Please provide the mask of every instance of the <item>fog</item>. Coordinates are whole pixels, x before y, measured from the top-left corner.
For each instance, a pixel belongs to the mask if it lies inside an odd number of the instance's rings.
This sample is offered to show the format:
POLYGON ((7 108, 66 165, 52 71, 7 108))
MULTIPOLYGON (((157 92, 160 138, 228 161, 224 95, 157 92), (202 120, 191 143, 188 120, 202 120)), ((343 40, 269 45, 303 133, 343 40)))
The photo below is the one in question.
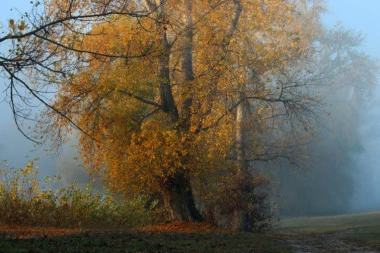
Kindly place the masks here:
POLYGON ((372 102, 372 107, 364 114, 363 121, 359 129, 359 133, 364 152, 355 155, 354 157, 356 161, 356 167, 353 176, 355 184, 355 192, 351 201, 351 209, 353 212, 357 211, 380 210, 380 133, 379 131, 380 127, 380 89, 378 88, 375 93, 375 97, 372 102))
MULTIPOLYGON (((380 87, 377 85, 373 91, 373 97, 368 101, 369 103, 358 112, 358 117, 354 120, 357 122, 346 122, 346 124, 358 124, 358 138, 361 148, 357 149, 350 153, 351 167, 349 174, 352 178, 353 182, 353 194, 348 206, 346 212, 358 212, 376 210, 380 210, 380 112, 380 87)), ((369 0, 360 2, 356 1, 328 0, 329 7, 329 11, 324 17, 324 23, 330 27, 337 22, 341 20, 345 27, 364 33, 365 39, 361 48, 366 54, 380 60, 380 33, 378 26, 380 23, 380 18, 378 14, 379 2, 369 0)), ((380 77, 378 74, 377 79, 377 84, 380 80, 380 77)))
POLYGON ((34 143, 29 141, 19 132, 14 123, 12 119, 11 110, 8 105, 0 104, 0 113, 1 117, 0 122, 0 161, 5 161, 1 164, 0 162, 0 167, 5 164, 8 164, 13 167, 19 168, 23 168, 27 162, 36 158, 40 158, 39 164, 41 168, 39 172, 39 178, 43 178, 49 175, 54 175, 54 169, 56 166, 57 157, 53 154, 49 154, 45 152, 43 147, 35 147, 34 143))
MULTIPOLYGON (((286 163, 280 168, 274 168, 275 173, 278 177, 275 196, 280 212, 284 215, 317 215, 334 214, 380 210, 380 89, 378 85, 373 91, 372 97, 364 97, 364 102, 350 98, 351 91, 342 92, 338 91, 326 93, 326 100, 332 115, 325 118, 326 124, 318 127, 319 142, 310 147, 311 153, 308 165, 296 170, 286 163), (344 135, 340 130, 346 131, 344 135)), ((10 106, 4 101, 4 94, 0 90, 0 160, 6 160, 11 165, 17 167, 23 167, 27 161, 39 157, 40 177, 58 174, 62 176, 64 183, 68 184, 73 180, 77 180, 82 187, 90 178, 84 173, 85 169, 80 166, 80 159, 73 159, 78 156, 73 143, 66 144, 59 157, 44 150, 48 147, 36 147, 18 131, 13 121, 10 106)), ((380 31, 378 27, 380 20, 378 13, 380 6, 380 1, 329 0, 330 11, 322 18, 327 27, 333 27, 340 19, 345 27, 358 31, 362 31, 366 36, 361 50, 372 57, 380 58, 380 31)), ((2 3, 3 7, 0 11, 1 21, 5 22, 4 18, 16 13, 7 11, 13 6, 26 11, 30 1, 15 0, 10 3, 2 3)), ((272 167, 267 164, 267 168, 272 167)))

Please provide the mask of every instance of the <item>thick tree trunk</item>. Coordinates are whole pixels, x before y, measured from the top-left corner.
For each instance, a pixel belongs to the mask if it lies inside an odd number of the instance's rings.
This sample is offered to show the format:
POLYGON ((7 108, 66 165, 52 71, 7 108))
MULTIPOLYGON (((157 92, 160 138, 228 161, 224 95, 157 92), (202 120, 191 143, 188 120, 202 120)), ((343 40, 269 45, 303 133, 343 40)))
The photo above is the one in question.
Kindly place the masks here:
MULTIPOLYGON (((171 50, 171 46, 168 40, 167 33, 167 27, 165 27, 165 0, 159 0, 155 1, 149 0, 142 1, 148 11, 157 11, 157 27, 159 34, 157 44, 160 45, 160 52, 158 66, 158 72, 160 96, 162 111, 168 114, 169 118, 167 123, 169 127, 179 128, 181 134, 189 131, 190 114, 190 110, 192 103, 192 92, 188 83, 194 79, 193 67, 192 50, 193 35, 192 32, 192 11, 191 0, 184 0, 183 4, 184 8, 183 16, 185 25, 185 34, 183 58, 182 66, 183 70, 183 78, 186 86, 180 112, 179 111, 173 96, 173 93, 170 81, 170 74, 169 69, 171 50)), ((178 172, 173 176, 167 178, 161 189, 165 207, 167 210, 172 221, 192 221, 201 220, 201 216, 196 208, 189 178, 182 168, 178 168, 178 172)), ((182 159, 186 160, 187 156, 182 159)))
POLYGON ((180 174, 168 179, 164 186, 163 196, 164 202, 165 207, 169 214, 171 221, 200 221, 202 218, 195 205, 193 194, 191 190, 190 183, 189 179, 186 178, 184 174, 180 174))
MULTIPOLYGON (((193 65, 193 52, 192 11, 192 0, 183 0, 183 16, 182 16, 185 26, 182 57, 182 69, 183 83, 182 90, 183 98, 181 106, 180 115, 178 115, 178 125, 180 134, 187 134, 190 128, 191 108, 193 101, 193 92, 192 87, 189 83, 194 80, 193 65)), ((171 221, 197 221, 201 220, 201 216, 195 205, 191 184, 189 179, 185 173, 178 173, 173 177, 169 178, 165 185, 163 194, 165 207, 169 213, 171 221)), ((169 61, 163 63, 161 67, 168 66, 169 61)), ((169 72, 163 73, 160 75, 169 77, 169 72)), ((162 46, 167 46, 167 41, 163 40, 162 46)), ((188 157, 183 157, 185 164, 188 157)), ((168 56, 166 60, 170 60, 168 56)))
MULTIPOLYGON (((162 188, 162 194, 165 207, 167 210, 172 221, 193 221, 200 220, 201 217, 195 205, 193 194, 191 188, 190 181, 180 167, 174 176, 167 178, 162 188)), ((169 115, 168 125, 175 128, 180 127, 182 131, 188 131, 189 111, 191 101, 188 100, 184 103, 185 111, 180 112, 186 114, 185 119, 186 123, 181 126, 180 117, 175 100, 174 100, 172 88, 170 82, 170 74, 169 70, 171 47, 167 37, 167 31, 165 26, 165 22, 157 22, 157 28, 159 31, 159 39, 158 43, 161 47, 158 69, 161 106, 163 111, 169 115)), ((192 35, 190 30, 188 30, 185 35, 188 39, 185 51, 183 68, 185 69, 185 80, 189 81, 193 79, 192 60, 192 49, 191 45, 192 41, 192 35)), ((155 7, 160 7, 158 10, 160 19, 165 20, 164 5, 164 1, 157 1, 161 3, 161 5, 155 7)), ((185 8, 190 12, 186 12, 185 16, 191 17, 191 4, 191 0, 184 0, 189 5, 185 8)), ((146 1, 146 5, 151 9, 153 2, 151 1, 146 1)), ((190 18, 189 22, 191 25, 191 18, 190 18)))

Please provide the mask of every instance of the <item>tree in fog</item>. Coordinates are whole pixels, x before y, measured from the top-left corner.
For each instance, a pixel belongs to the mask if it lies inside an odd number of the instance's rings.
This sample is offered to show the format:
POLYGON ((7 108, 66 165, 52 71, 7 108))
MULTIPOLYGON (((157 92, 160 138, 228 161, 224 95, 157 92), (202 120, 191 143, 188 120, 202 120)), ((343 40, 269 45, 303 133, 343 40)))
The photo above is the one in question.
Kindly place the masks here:
POLYGON ((30 117, 28 109, 33 97, 47 107, 35 136, 22 132, 30 139, 51 137, 52 145, 60 145, 67 140, 67 134, 74 128, 79 130, 81 155, 86 166, 94 172, 104 173, 111 187, 127 194, 161 195, 171 220, 198 220, 215 216, 202 213, 211 205, 224 212, 218 219, 226 219, 219 224, 237 231, 250 229, 253 209, 256 213, 257 187, 267 184, 265 179, 254 173, 251 161, 287 158, 294 152, 300 152, 310 136, 308 129, 317 115, 314 107, 320 102, 315 93, 309 92, 317 81, 306 67, 314 50, 316 37, 320 32, 319 14, 324 10, 316 1, 213 1, 186 0, 182 1, 102 1, 50 0, 19 21, 10 20, 8 34, 0 39, 0 43, 8 43, 10 50, 0 56, 1 73, 9 79, 6 88, 17 126, 21 129, 20 120, 30 117), (214 202, 214 196, 223 200, 214 202))

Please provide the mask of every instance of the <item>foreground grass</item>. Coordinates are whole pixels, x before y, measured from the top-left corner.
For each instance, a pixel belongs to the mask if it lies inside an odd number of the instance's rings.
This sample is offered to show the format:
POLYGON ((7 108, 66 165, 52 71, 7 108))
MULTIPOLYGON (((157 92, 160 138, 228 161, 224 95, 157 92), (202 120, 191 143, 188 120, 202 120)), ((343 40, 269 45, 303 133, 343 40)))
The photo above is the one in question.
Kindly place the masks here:
POLYGON ((380 252, 380 212, 374 213, 336 216, 301 218, 287 218, 274 225, 273 230, 265 234, 245 233, 236 233, 215 229, 210 224, 194 223, 179 223, 145 227, 137 229, 127 229, 122 227, 87 229, 67 229, 28 227, 0 227, 0 252, 131 252, 274 252, 353 252, 380 252))
POLYGON ((291 252, 287 247, 274 242, 270 236, 261 234, 245 233, 233 233, 218 231, 184 232, 176 231, 142 231, 132 230, 126 231, 115 229, 99 229, 90 231, 70 230, 64 230, 46 229, 43 231, 31 231, 30 228, 18 228, 18 230, 10 231, 4 234, 0 241, 0 251, 3 252, 281 252, 291 252))
POLYGON ((375 250, 380 252, 380 227, 370 227, 366 228, 363 228, 359 230, 355 231, 355 233, 348 233, 342 236, 345 240, 351 241, 363 246, 369 246, 375 250))

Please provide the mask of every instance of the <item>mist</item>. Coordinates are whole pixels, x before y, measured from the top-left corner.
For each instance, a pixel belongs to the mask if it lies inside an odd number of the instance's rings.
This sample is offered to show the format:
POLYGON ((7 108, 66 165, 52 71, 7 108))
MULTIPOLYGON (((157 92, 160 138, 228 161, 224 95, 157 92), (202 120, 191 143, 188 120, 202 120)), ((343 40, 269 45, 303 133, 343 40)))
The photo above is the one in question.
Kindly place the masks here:
POLYGON ((63 146, 62 152, 56 163, 55 171, 61 178, 63 186, 68 186, 75 182, 76 186, 81 189, 85 190, 90 182, 91 186, 94 190, 102 191, 103 189, 101 176, 95 175, 90 176, 87 172, 86 168, 83 166, 83 162, 78 151, 76 147, 77 145, 76 139, 72 139, 63 146))
POLYGON ((380 210, 380 135, 379 131, 380 127, 380 89, 376 88, 375 97, 371 104, 371 108, 364 114, 362 123, 359 130, 359 134, 364 151, 353 156, 356 162, 356 167, 353 174, 355 185, 355 192, 351 200, 350 205, 352 212, 359 212, 375 210, 380 210))
POLYGON ((324 77, 322 86, 317 90, 325 104, 320 108, 326 113, 321 115, 319 124, 314 124, 315 137, 314 142, 308 144, 309 156, 306 161, 300 161, 295 165, 284 162, 279 166, 275 166, 275 179, 279 185, 277 196, 274 197, 278 204, 279 213, 286 216, 325 215, 331 215, 380 210, 379 163, 380 137, 376 132, 379 121, 379 106, 378 63, 373 56, 363 51, 364 38, 361 33, 350 29, 338 24, 329 31, 326 37, 319 40, 326 45, 320 48, 328 48, 316 62, 317 69, 321 68, 320 73, 333 73, 324 77), (323 85, 330 83, 326 89, 323 85), (328 69, 323 68, 328 65, 328 69))
POLYGON ((24 168, 27 163, 37 158, 39 159, 38 165, 41 169, 39 171, 38 178, 42 179, 48 176, 52 176, 56 174, 55 168, 57 162, 57 158, 54 154, 50 154, 45 151, 43 147, 35 147, 33 143, 25 139, 25 138, 17 129, 14 125, 14 122, 10 121, 5 123, 1 122, 0 127, 0 161, 5 161, 2 163, 0 163, 1 168, 5 164, 9 164, 9 166, 16 168, 24 168))

